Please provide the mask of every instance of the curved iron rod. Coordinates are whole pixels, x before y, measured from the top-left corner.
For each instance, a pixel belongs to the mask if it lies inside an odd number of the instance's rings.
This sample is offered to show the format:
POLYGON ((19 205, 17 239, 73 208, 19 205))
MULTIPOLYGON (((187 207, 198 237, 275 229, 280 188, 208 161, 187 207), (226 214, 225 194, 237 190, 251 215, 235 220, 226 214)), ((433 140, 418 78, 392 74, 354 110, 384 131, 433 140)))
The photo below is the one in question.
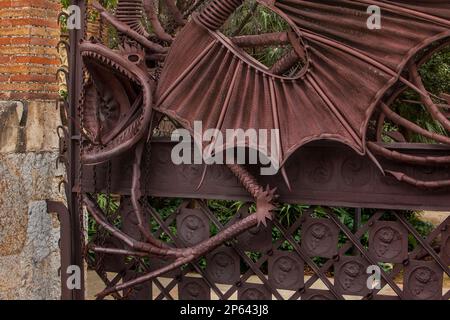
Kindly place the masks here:
POLYGON ((257 35, 250 35, 236 36, 231 38, 232 42, 237 45, 241 47, 254 47, 263 46, 280 45, 289 43, 288 32, 275 32, 273 33, 268 33, 257 35))
POLYGON ((294 66, 295 66, 295 64, 299 62, 299 58, 295 50, 291 50, 279 60, 270 68, 270 72, 277 75, 281 75, 286 72, 294 66))
POLYGON ((156 13, 155 5, 154 4, 154 0, 143 0, 143 4, 144 10, 147 15, 149 21, 153 28, 153 31, 157 37, 161 40, 169 42, 173 42, 173 37, 165 31, 161 24, 161 23, 156 13))
POLYGON ((450 187, 450 180, 428 181, 419 180, 411 177, 404 173, 400 172, 386 170, 386 172, 396 178, 398 181, 406 183, 419 188, 430 189, 442 188, 446 187, 450 187))
POLYGON ((165 0, 164 2, 167 8, 172 16, 174 20, 179 26, 183 26, 186 24, 186 20, 184 18, 182 14, 176 5, 175 1, 173 0, 165 0))
POLYGON ((156 61, 163 62, 166 58, 166 54, 150 54, 146 56, 146 60, 147 59, 151 61, 156 61))
POLYGON ((410 163, 410 164, 427 165, 433 164, 440 165, 450 164, 450 156, 435 157, 425 156, 416 156, 404 154, 396 151, 390 150, 376 143, 369 141, 367 144, 370 150, 377 154, 382 156, 385 158, 396 161, 410 163))
POLYGON ((441 124, 448 131, 450 131, 450 120, 443 114, 439 108, 433 101, 429 95, 426 95, 422 92, 427 92, 419 73, 417 66, 414 64, 410 64, 410 71, 413 83, 423 91, 419 92, 421 100, 428 110, 433 118, 441 124))
POLYGON ((133 249, 138 251, 145 252, 156 255, 166 257, 176 257, 176 258, 185 256, 184 254, 184 250, 179 249, 167 248, 168 249, 159 248, 151 244, 138 241, 130 237, 105 220, 101 212, 101 210, 96 203, 94 199, 90 195, 86 194, 83 197, 83 201, 86 206, 88 211, 97 223, 109 232, 110 232, 112 236, 123 242, 133 249))
MULTIPOLYGON (((130 238, 119 230, 101 219, 96 212, 91 212, 96 221, 121 240, 127 243, 134 249, 156 254, 163 253, 162 250, 166 250, 168 253, 174 251, 174 256, 178 258, 175 262, 158 270, 149 273, 130 281, 106 289, 97 296, 101 298, 118 291, 126 289, 150 280, 163 274, 195 260, 219 246, 225 242, 262 223, 265 224, 266 219, 272 219, 272 211, 275 207, 271 202, 276 198, 275 194, 275 189, 271 190, 268 187, 265 189, 259 185, 254 177, 240 165, 228 165, 229 169, 236 175, 246 189, 257 201, 257 212, 231 225, 216 235, 201 243, 190 248, 178 249, 159 249, 150 244, 140 242, 130 238)), ((87 205, 89 205, 90 209, 95 211, 96 206, 88 197, 87 205)))
POLYGON ((59 54, 60 52, 61 45, 64 45, 64 47, 66 51, 67 56, 69 56, 70 50, 70 45, 68 41, 64 40, 60 40, 57 45, 56 47, 59 54))
POLYGON ((93 5, 95 9, 99 12, 101 16, 113 26, 120 32, 134 40, 135 40, 145 47, 155 52, 160 53, 167 53, 168 49, 147 39, 146 37, 140 34, 132 29, 126 24, 120 21, 115 17, 111 14, 102 6, 96 1, 94 1, 93 5))
POLYGON ((412 122, 402 117, 390 109, 385 103, 381 103, 380 106, 381 110, 389 119, 395 123, 423 136, 445 144, 450 144, 450 138, 424 129, 412 122))
POLYGON ((163 242, 157 239, 151 234, 149 230, 148 225, 144 224, 145 219, 139 201, 142 196, 141 191, 140 178, 141 180, 141 165, 145 143, 145 140, 140 142, 137 146, 135 150, 135 160, 133 166, 133 172, 131 192, 131 200, 134 211, 135 216, 138 222, 137 226, 143 235, 150 244, 160 248, 168 249, 169 247, 163 242))
POLYGON ((61 18, 64 17, 67 19, 69 18, 69 14, 67 12, 63 11, 59 12, 59 13, 57 17, 57 22, 60 27, 61 25, 61 18))
POLYGON ((133 251, 129 250, 112 248, 107 248, 95 246, 89 246, 89 249, 95 252, 103 253, 108 254, 123 255, 128 256, 147 257, 149 256, 149 254, 144 252, 133 251))
POLYGON ((178 258, 176 261, 169 265, 157 270, 144 275, 135 279, 107 289, 97 295, 97 296, 101 298, 118 291, 123 290, 148 281, 191 262, 209 252, 229 240, 237 236, 243 232, 256 226, 258 222, 256 214, 252 214, 247 217, 232 225, 217 235, 197 245, 190 249, 188 248, 185 249, 189 254, 183 257, 178 258))

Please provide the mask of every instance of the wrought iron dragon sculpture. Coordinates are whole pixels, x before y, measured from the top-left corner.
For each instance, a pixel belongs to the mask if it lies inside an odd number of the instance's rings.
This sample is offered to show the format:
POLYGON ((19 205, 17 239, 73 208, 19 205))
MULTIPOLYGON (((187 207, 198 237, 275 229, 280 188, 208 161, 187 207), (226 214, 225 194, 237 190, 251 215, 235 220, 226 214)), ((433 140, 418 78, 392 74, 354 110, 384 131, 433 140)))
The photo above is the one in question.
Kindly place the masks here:
MULTIPOLYGON (((232 128, 279 129, 281 138, 281 165, 300 147, 311 141, 324 139, 335 140, 347 145, 360 155, 368 155, 384 172, 404 182, 418 187, 435 188, 450 186, 450 181, 420 181, 402 172, 393 172, 380 166, 376 157, 383 157, 404 163, 445 165, 450 163, 450 157, 420 157, 393 151, 381 144, 384 123, 388 120, 406 132, 418 134, 440 143, 450 144, 450 137, 430 132, 401 116, 391 107, 406 89, 416 91, 421 100, 410 102, 413 107, 421 103, 436 121, 450 132, 449 107, 450 95, 435 96, 426 91, 418 69, 429 57, 450 43, 450 3, 446 0, 423 1, 351 0, 322 1, 298 0, 258 0, 257 4, 266 7, 281 17, 289 27, 286 32, 252 35, 226 36, 219 30, 242 4, 244 0, 229 0, 193 1, 183 8, 173 0, 163 0, 163 7, 171 23, 161 23, 154 0, 120 0, 114 13, 109 12, 98 3, 94 5, 102 18, 118 31, 120 42, 118 49, 113 50, 94 39, 81 41, 80 48, 86 73, 80 105, 80 124, 83 138, 81 160, 85 166, 103 163, 126 152, 135 152, 131 200, 143 240, 133 238, 109 223, 93 198, 87 194, 83 194, 83 201, 94 220, 130 249, 126 250, 95 247, 94 251, 138 256, 154 256, 175 259, 172 264, 127 282, 110 287, 99 293, 102 297, 144 282, 193 261, 228 240, 272 217, 276 202, 276 190, 262 187, 242 165, 227 165, 255 200, 258 210, 213 237, 191 248, 174 248, 153 236, 141 208, 141 162, 155 128, 164 115, 192 132, 194 121, 202 121, 205 127, 221 130, 232 128), (283 57, 270 67, 263 65, 249 54, 251 48, 270 45, 284 45, 289 48, 283 57), (367 7, 375 4, 382 9, 382 30, 367 29, 367 7)), ((395 141, 404 139, 398 131, 390 135, 395 141)))

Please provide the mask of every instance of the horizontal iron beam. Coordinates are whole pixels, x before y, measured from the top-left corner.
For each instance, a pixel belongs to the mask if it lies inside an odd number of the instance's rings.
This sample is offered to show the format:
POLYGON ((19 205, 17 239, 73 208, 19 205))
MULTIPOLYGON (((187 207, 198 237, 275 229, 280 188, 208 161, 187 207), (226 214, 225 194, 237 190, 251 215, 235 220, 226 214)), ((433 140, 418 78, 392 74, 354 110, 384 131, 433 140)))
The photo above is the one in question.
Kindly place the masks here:
MULTIPOLYGON (((361 156, 342 144, 322 141, 306 145, 292 156, 286 164, 286 171, 292 186, 292 192, 287 189, 281 174, 273 176, 258 176, 259 168, 255 166, 247 167, 263 185, 269 184, 273 187, 277 186, 281 202, 317 205, 409 210, 429 210, 450 211, 450 188, 435 190, 419 189, 397 181, 393 177, 385 176, 369 158, 361 156)), ((152 142, 151 161, 147 177, 143 170, 142 190, 152 196, 252 201, 250 197, 227 167, 223 165, 213 165, 208 168, 206 176, 201 188, 197 190, 203 171, 203 165, 175 165, 171 160, 171 154, 174 143, 160 139, 152 142)), ((112 161, 112 179, 111 191, 116 194, 129 195, 131 185, 133 152, 112 161)), ((398 163, 383 159, 382 166, 393 170, 403 171, 422 180, 435 180, 450 179, 450 167, 428 167, 398 163)), ((389 145, 390 149, 413 155, 438 156, 450 155, 450 148, 437 145, 405 144, 389 145)), ((93 167, 86 168, 83 184, 83 190, 89 192, 106 190, 107 165, 99 165, 94 175, 93 167)))

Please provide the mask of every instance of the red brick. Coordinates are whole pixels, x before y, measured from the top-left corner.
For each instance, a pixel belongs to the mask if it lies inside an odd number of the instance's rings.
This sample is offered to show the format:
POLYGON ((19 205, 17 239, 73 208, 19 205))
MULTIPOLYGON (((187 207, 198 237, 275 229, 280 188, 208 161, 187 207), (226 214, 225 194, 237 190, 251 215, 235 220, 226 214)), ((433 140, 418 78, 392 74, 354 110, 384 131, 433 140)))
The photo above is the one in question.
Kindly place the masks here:
POLYGON ((12 38, 6 37, 8 38, 0 38, 0 45, 7 45, 11 44, 12 38))
POLYGON ((59 63, 58 59, 54 58, 37 57, 33 56, 20 56, 16 57, 12 57, 11 62, 22 63, 27 63, 53 65, 58 65, 59 63))
POLYGON ((13 75, 10 77, 10 81, 13 82, 45 82, 50 83, 55 82, 56 76, 45 75, 27 74, 16 74, 18 75, 13 75))
POLYGON ((0 45, 36 45, 43 46, 54 47, 58 44, 58 40, 54 38, 41 38, 35 37, 31 38, 27 37, 0 37, 0 45))
POLYGON ((58 10, 61 8, 61 4, 58 2, 54 2, 46 0, 0 0, 0 8, 3 7, 8 7, 19 8, 26 7, 45 8, 54 10, 58 10))
POLYGON ((58 81, 55 73, 60 61, 56 48, 59 37, 59 28, 56 17, 61 8, 60 2, 56 0, 0 0, 0 99, 43 100, 53 100, 59 97, 59 90, 58 81))
POLYGON ((12 19, 4 18, 0 20, 0 26, 24 26, 29 25, 47 27, 53 28, 57 28, 58 25, 56 21, 50 21, 46 19, 34 18, 24 18, 12 19))
POLYGON ((30 44, 33 45, 38 45, 55 47, 58 43, 58 40, 53 38, 39 38, 35 37, 30 39, 30 44))
POLYGON ((0 64, 5 64, 10 62, 10 57, 8 56, 0 56, 0 64))

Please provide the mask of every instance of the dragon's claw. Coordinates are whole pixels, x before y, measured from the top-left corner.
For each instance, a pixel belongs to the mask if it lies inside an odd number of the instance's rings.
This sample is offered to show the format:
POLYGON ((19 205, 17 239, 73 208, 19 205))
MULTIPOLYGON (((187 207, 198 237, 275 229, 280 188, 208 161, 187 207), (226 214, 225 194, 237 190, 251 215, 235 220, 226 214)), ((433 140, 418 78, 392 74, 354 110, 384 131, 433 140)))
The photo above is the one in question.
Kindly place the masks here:
POLYGON ((277 188, 271 190, 268 185, 265 190, 259 194, 256 200, 256 204, 257 208, 256 215, 258 223, 258 228, 261 223, 266 227, 267 225, 267 219, 272 221, 273 217, 272 211, 277 207, 272 203, 278 197, 275 193, 277 188))

